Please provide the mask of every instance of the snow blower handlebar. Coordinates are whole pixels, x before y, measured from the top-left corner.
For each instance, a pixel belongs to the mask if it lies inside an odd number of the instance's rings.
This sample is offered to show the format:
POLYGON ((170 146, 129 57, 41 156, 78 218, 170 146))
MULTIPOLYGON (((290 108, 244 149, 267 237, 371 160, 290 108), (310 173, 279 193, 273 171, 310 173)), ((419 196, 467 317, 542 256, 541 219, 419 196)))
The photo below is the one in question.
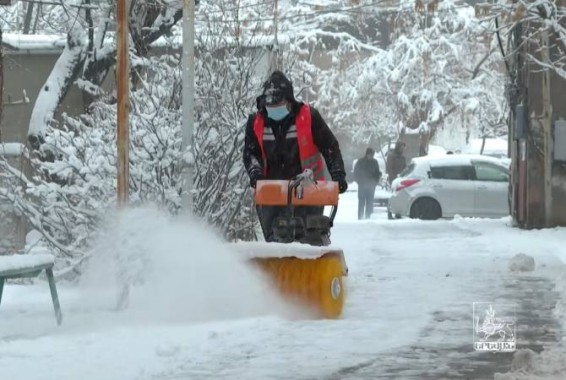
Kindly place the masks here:
MULTIPOLYGON (((305 189, 313 186, 317 187, 315 191, 320 191, 318 188, 319 183, 314 178, 314 174, 311 169, 306 169, 304 172, 296 176, 293 180, 289 181, 289 184, 287 192, 287 203, 289 215, 292 215, 294 206, 298 204, 292 200, 296 199, 299 201, 305 198, 305 189)), ((328 182, 332 184, 330 189, 321 190, 322 193, 327 192, 326 196, 336 196, 335 203, 333 198, 311 199, 306 201, 308 205, 315 206, 333 206, 331 212, 329 219, 331 228, 333 226, 333 222, 337 212, 338 194, 338 187, 336 182, 328 182), (318 201, 322 203, 315 203, 318 201)))
POLYGON ((312 171, 307 170, 291 180, 261 180, 256 183, 255 204, 261 206, 287 206, 287 212, 285 217, 280 217, 274 222, 277 240, 282 242, 301 241, 314 245, 326 245, 330 243, 326 237, 329 233, 329 229, 333 226, 333 222, 337 212, 339 190, 338 183, 333 181, 315 181, 312 171), (305 220, 306 224, 293 215, 295 206, 332 206, 331 216, 317 215, 308 215, 305 220))
POLYGON ((300 175, 291 180, 261 180, 257 181, 256 190, 254 196, 256 205, 273 206, 287 206, 291 204, 295 206, 333 206, 337 207, 338 203, 339 193, 338 183, 331 181, 316 181, 312 179, 312 175, 307 173, 301 173, 300 175))

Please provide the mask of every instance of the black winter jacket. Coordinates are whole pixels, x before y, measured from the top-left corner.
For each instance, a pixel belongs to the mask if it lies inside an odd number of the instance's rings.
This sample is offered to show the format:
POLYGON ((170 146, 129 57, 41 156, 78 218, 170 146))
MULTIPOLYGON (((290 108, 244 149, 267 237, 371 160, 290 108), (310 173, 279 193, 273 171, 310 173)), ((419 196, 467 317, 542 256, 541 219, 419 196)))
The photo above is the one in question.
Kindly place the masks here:
MULTIPOLYGON (((267 114, 264 108, 259 111, 264 115, 265 128, 271 128, 276 140, 265 140, 263 144, 267 158, 267 172, 266 179, 279 179, 286 180, 294 177, 302 172, 299 150, 296 133, 292 136, 287 136, 288 130, 295 125, 295 118, 303 104, 302 102, 294 102, 290 113, 282 121, 277 121, 267 118, 267 114)), ((324 159, 333 180, 337 181, 345 176, 344 164, 338 142, 334 135, 317 110, 311 106, 311 126, 314 142, 324 159)), ((253 129, 256 114, 252 114, 248 119, 245 134, 245 143, 243 153, 244 164, 250 178, 257 178, 258 173, 262 173, 262 157, 259 143, 253 129)))
POLYGON ((375 158, 361 157, 356 163, 354 170, 354 176, 357 183, 361 186, 368 185, 377 186, 378 183, 381 177, 381 174, 378 162, 375 158))

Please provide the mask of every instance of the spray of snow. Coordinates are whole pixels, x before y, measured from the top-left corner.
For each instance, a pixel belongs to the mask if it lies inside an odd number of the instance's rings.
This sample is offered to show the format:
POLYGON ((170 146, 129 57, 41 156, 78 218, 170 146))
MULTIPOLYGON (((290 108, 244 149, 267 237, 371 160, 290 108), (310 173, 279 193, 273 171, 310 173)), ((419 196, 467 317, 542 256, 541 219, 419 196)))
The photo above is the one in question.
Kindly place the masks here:
POLYGON ((105 229, 100 234, 96 248, 82 281, 82 289, 88 299, 101 309, 115 309, 125 286, 129 288, 128 302, 121 312, 129 321, 150 322, 197 322, 269 315, 291 316, 292 310, 276 296, 260 273, 248 266, 246 261, 230 248, 230 243, 226 243, 212 231, 193 219, 174 219, 159 210, 149 207, 124 210, 108 217, 105 229))
POLYGON ((530 349, 522 349, 515 351, 511 365, 511 371, 504 373, 494 373, 494 380, 560 380, 564 379, 564 372, 566 368, 566 360, 563 354, 563 349, 557 348, 547 348, 539 354, 530 349))
POLYGON ((532 379, 534 374, 537 370, 539 357, 537 353, 529 349, 522 349, 515 352, 511 365, 511 371, 503 374, 497 372, 494 376, 494 380, 513 380, 532 379))

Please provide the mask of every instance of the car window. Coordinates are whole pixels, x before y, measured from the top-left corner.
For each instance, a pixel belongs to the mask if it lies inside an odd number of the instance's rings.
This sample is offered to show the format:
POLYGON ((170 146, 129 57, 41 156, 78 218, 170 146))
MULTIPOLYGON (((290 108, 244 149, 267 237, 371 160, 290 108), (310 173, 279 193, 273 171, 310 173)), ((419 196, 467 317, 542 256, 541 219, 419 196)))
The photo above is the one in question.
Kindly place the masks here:
POLYGON ((461 165, 459 166, 439 166, 431 167, 430 176, 431 178, 436 179, 463 180, 471 180, 473 177, 473 169, 471 166, 461 165))
POLYGON ((509 178, 508 169, 507 171, 504 167, 489 163, 481 162, 474 162, 474 164, 476 175, 476 179, 481 181, 502 182, 508 182, 509 178))

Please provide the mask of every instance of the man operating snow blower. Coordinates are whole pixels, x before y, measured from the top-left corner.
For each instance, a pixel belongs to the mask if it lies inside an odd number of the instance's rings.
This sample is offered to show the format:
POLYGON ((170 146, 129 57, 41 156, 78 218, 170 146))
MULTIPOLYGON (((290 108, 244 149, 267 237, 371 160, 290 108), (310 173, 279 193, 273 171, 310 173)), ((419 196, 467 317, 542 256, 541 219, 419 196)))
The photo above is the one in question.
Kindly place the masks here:
MULTIPOLYGON (((334 181, 338 183, 339 193, 344 193, 348 186, 345 177, 344 164, 338 141, 318 111, 311 106, 295 99, 292 83, 281 71, 274 71, 263 85, 263 92, 257 99, 257 112, 249 117, 246 127, 245 144, 243 154, 244 164, 250 179, 250 184, 254 189, 258 180, 292 180, 308 169, 312 170, 315 180, 334 181)), ((285 213, 286 206, 257 206, 257 211, 266 242, 274 241, 273 228, 274 221, 285 213)), ((306 219, 307 215, 322 215, 325 207, 317 206, 297 206, 294 211, 296 216, 306 219)))
POLYGON ((247 121, 243 158, 254 192, 254 198, 266 243, 254 242, 234 244, 235 249, 268 275, 272 283, 284 298, 304 307, 318 317, 337 318, 341 315, 345 298, 343 277, 349 275, 343 252, 340 248, 330 246, 330 231, 337 210, 339 195, 347 190, 344 166, 338 142, 316 109, 295 100, 291 83, 281 71, 275 71, 263 85, 263 92, 257 99, 257 111, 247 121), (331 206, 331 216, 323 215, 325 206, 331 206))

